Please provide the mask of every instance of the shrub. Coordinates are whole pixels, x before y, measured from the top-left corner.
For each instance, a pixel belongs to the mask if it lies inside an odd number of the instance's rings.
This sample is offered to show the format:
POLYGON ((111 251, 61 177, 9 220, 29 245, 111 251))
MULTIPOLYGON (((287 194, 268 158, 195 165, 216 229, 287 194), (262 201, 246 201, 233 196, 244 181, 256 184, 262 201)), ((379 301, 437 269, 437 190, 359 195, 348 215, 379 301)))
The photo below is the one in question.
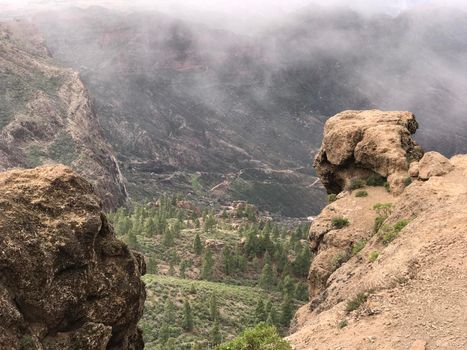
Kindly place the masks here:
POLYGON ((375 234, 379 231, 383 224, 386 219, 387 218, 382 216, 378 216, 375 218, 375 222, 374 225, 373 230, 375 234))
POLYGON ((336 201, 337 197, 337 195, 335 194, 329 194, 328 197, 328 203, 332 203, 332 202, 336 201))
POLYGON ((334 272, 336 270, 346 262, 349 260, 350 256, 345 252, 341 252, 336 255, 335 255, 331 261, 331 270, 334 272))
POLYGON ((217 347, 216 350, 267 350, 271 349, 278 350, 292 350, 292 349, 288 342, 280 337, 275 327, 264 323, 259 323, 256 327, 245 330, 242 334, 233 340, 217 347))
POLYGON ((381 230, 380 235, 383 242, 386 245, 393 241, 397 236, 399 234, 394 229, 389 226, 386 225, 381 228, 381 230))
POLYGON ((367 242, 366 240, 360 240, 358 241, 352 245, 352 255, 355 255, 359 253, 365 246, 367 242))
POLYGON ((387 181, 388 180, 384 177, 378 174, 373 174, 368 177, 366 183, 369 186, 384 186, 387 181))
POLYGON ((387 245, 395 239, 403 228, 410 222, 406 219, 402 219, 395 223, 393 227, 388 226, 386 225, 381 228, 382 232, 380 233, 383 243, 387 245))
POLYGON ((364 180, 356 178, 352 179, 351 179, 349 187, 350 190, 354 190, 359 189, 364 187, 366 183, 364 180))
POLYGON ((356 310, 366 301, 368 297, 366 293, 358 293, 354 298, 349 300, 346 305, 346 312, 349 313, 356 310))
POLYGON ((373 208, 375 210, 379 216, 386 217, 386 218, 391 214, 392 210, 392 204, 390 203, 378 203, 374 205, 373 208))
POLYGON ((355 196, 356 197, 366 197, 368 196, 368 192, 364 190, 361 190, 357 192, 355 196))
POLYGON ((336 217, 332 218, 332 226, 337 229, 341 229, 342 228, 349 225, 349 221, 347 218, 341 217, 336 217))
POLYGON ((405 219, 403 219, 396 222, 396 224, 394 226, 394 230, 398 233, 404 228, 408 225, 409 221, 405 219))
POLYGON ((344 328, 348 326, 348 321, 346 320, 342 320, 338 323, 337 327, 340 329, 344 328))
POLYGON ((379 257, 379 252, 377 251, 373 251, 369 254, 368 259, 368 260, 371 264, 372 263, 379 257))

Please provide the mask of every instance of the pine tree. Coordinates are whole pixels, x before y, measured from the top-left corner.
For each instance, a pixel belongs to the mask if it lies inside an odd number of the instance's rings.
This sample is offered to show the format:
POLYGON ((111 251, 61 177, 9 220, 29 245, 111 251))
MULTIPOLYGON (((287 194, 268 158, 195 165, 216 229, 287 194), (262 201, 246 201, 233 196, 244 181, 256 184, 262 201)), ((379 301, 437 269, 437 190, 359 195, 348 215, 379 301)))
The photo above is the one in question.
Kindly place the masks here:
POLYGON ((134 249, 138 247, 138 243, 136 235, 134 231, 132 230, 131 229, 128 233, 128 244, 130 248, 134 249))
POLYGON ((272 306, 267 315, 266 323, 273 325, 278 326, 278 317, 276 308, 272 305, 272 306))
POLYGON ((158 338, 160 343, 162 344, 166 344, 170 336, 170 330, 168 322, 164 321, 163 321, 159 330, 159 333, 158 338))
POLYGON ((174 324, 175 320, 175 307, 169 296, 164 306, 164 310, 163 319, 168 324, 174 324))
POLYGON ((262 299, 259 299, 255 310, 255 321, 256 323, 260 323, 266 321, 267 317, 266 310, 265 312, 265 307, 264 303, 262 299))
POLYGON ((192 310, 189 302, 187 301, 189 300, 185 300, 184 304, 183 315, 183 322, 182 326, 185 331, 192 331, 193 329, 193 321, 192 310))
POLYGON ((156 229, 156 225, 154 220, 151 216, 150 218, 146 219, 144 227, 144 232, 145 236, 149 237, 153 237, 155 233, 156 229))
POLYGON ((210 297, 209 304, 210 320, 216 320, 220 317, 217 303, 217 298, 215 294, 214 294, 210 297))
POLYGON ((270 288, 274 283, 273 282, 274 278, 272 269, 271 265, 267 264, 263 267, 259 283, 261 288, 266 289, 270 288))
POLYGON ((296 285, 294 293, 296 299, 303 301, 308 301, 309 295, 308 289, 306 285, 303 283, 298 282, 296 285))
POLYGON ((193 246, 195 254, 199 256, 200 255, 201 255, 203 248, 199 234, 200 233, 197 233, 194 240, 193 246))
POLYGON ((229 247, 225 247, 222 252, 222 267, 225 274, 229 275, 233 272, 234 268, 234 259, 232 255, 232 253, 229 247))
POLYGON ((147 266, 147 273, 150 274, 157 274, 158 272, 158 267, 156 259, 151 256, 148 261, 147 266))
POLYGON ((294 273, 297 277, 307 277, 308 275, 311 259, 311 254, 309 249, 306 245, 305 247, 303 247, 293 263, 292 266, 294 273))
POLYGON ((286 275, 283 280, 282 283, 282 293, 285 298, 286 296, 291 298, 293 295, 293 294, 295 287, 293 282, 289 275, 286 275))
POLYGON ((164 231, 163 240, 163 245, 166 247, 170 247, 173 245, 174 241, 174 237, 171 229, 169 228, 168 228, 164 231))
POLYGON ((216 319, 212 328, 210 332, 211 344, 215 345, 213 346, 219 345, 222 341, 222 336, 220 330, 219 323, 220 322, 216 319))
POLYGON ((186 270, 188 266, 188 262, 185 260, 184 260, 180 263, 179 272, 181 278, 186 278, 186 270))
POLYGON ((293 317, 293 305, 292 300, 289 295, 286 295, 281 305, 280 323, 285 327, 288 327, 293 317))
POLYGON ((203 259, 201 277, 206 280, 212 280, 213 276, 213 267, 214 263, 212 253, 210 249, 208 247, 205 252, 203 259))

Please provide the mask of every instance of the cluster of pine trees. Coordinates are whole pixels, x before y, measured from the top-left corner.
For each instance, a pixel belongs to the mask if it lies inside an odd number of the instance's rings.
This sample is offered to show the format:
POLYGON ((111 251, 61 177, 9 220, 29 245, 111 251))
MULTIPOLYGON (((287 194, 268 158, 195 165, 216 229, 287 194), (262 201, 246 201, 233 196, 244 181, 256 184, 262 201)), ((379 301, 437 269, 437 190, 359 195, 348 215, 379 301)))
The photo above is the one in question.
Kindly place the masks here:
MULTIPOLYGON (((163 196, 155 204, 137 205, 131 209, 122 208, 109 215, 118 236, 122 237, 131 247, 144 253, 147 259, 147 273, 152 274, 159 274, 159 265, 164 265, 164 273, 172 276, 187 278, 186 271, 199 271, 197 278, 209 281, 232 281, 236 284, 251 286, 253 282, 268 293, 272 292, 282 297, 269 300, 259 300, 251 324, 266 323, 283 330, 288 327, 297 305, 297 301, 307 301, 308 297, 306 278, 312 257, 307 242, 308 224, 298 225, 294 230, 286 229, 269 220, 262 219, 254 206, 244 204, 237 206, 235 210, 216 212, 212 209, 201 210, 190 206, 182 198, 163 196), (211 250, 204 242, 205 238, 213 237, 234 222, 238 240, 236 244, 225 244, 221 250, 211 250), (181 244, 190 238, 192 243, 180 250, 181 244)), ((183 317, 175 317, 175 306, 169 297, 165 305, 161 324, 158 330, 158 342, 162 349, 175 349, 175 339, 181 328, 186 332, 191 332, 196 328, 192 305, 188 299, 184 301, 182 311, 183 317)), ((215 299, 209 302, 211 326, 209 337, 210 347, 222 342, 221 324, 215 299)), ((197 348, 198 344, 194 343, 193 348, 197 348)))

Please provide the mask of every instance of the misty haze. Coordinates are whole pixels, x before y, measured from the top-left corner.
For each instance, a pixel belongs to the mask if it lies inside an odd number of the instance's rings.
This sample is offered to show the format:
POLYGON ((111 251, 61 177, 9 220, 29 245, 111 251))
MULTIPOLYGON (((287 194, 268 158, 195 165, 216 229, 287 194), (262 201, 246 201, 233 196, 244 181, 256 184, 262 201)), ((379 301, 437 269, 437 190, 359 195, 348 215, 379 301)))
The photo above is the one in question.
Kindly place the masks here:
MULTIPOLYGON (((0 273, 0 349, 249 349, 251 339, 260 339, 253 349, 324 349, 328 347, 346 349, 460 349, 467 343, 461 337, 449 339, 438 331, 438 338, 419 327, 401 303, 401 315, 387 314, 384 306, 362 308, 380 291, 390 290, 388 276, 400 288, 411 283, 417 251, 390 248, 412 225, 413 239, 405 248, 428 242, 433 232, 462 232, 467 228, 465 201, 467 162, 459 154, 467 153, 467 6, 464 1, 420 0, 259 0, 255 1, 175 0, 0 0, 0 174, 5 198, 0 199, 0 273), (401 343, 402 335, 410 327, 418 329, 408 343, 401 343), (424 217, 438 217, 439 227, 428 229, 424 217), (366 328, 365 336, 351 336, 349 332, 366 328), (146 300, 140 277, 146 270, 146 300), (407 319, 406 325, 390 322, 399 316, 407 319), (393 265, 382 265, 392 253, 393 265), (372 268, 382 260, 380 272, 372 268)), ((458 245, 452 253, 465 262, 466 246, 458 245)), ((423 313, 426 325, 444 321, 442 312, 439 320, 423 313)), ((465 289, 465 268, 458 273, 465 289)), ((465 306, 465 296, 455 302, 465 306)))

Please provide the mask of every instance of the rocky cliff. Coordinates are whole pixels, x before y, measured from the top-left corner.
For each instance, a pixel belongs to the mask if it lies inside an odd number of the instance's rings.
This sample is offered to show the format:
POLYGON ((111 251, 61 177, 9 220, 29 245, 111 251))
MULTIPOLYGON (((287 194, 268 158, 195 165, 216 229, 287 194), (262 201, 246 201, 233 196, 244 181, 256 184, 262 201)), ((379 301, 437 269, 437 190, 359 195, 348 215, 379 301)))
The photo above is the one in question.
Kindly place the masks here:
POLYGON ((127 195, 123 178, 110 146, 101 134, 101 129, 94 112, 88 93, 76 71, 56 65, 52 60, 37 29, 26 21, 12 21, 0 24, 0 170, 18 167, 28 168, 49 163, 62 163, 72 167, 92 181, 107 210, 120 206, 126 201, 127 195))
POLYGON ((296 316, 290 340, 296 349, 458 349, 466 347, 467 318, 465 317, 467 276, 467 155, 459 155, 449 159, 436 152, 422 153, 409 137, 417 127, 412 113, 371 111, 347 111, 334 117, 326 124, 323 144, 315 164, 324 184, 334 192, 340 192, 315 220, 310 229, 310 245, 315 255, 309 272, 310 304, 300 309, 296 316), (402 183, 394 182, 398 186, 384 187, 381 175, 389 179, 404 176, 402 183))
POLYGON ((144 261, 142 257, 130 251, 127 246, 116 238, 102 211, 101 205, 91 185, 65 166, 50 166, 29 170, 17 170, 0 173, 0 264, 0 349, 143 349, 144 345, 137 323, 142 314, 145 295, 144 285, 140 278, 145 271, 144 261))

